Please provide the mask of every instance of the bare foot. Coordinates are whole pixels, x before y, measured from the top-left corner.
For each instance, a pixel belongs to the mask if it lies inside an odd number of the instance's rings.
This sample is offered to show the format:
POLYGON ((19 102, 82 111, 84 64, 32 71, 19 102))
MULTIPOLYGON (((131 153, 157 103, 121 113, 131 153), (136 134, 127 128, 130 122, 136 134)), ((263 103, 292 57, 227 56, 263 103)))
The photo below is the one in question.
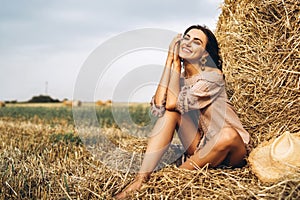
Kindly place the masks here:
POLYGON ((149 179, 149 175, 142 174, 138 174, 134 181, 127 186, 123 191, 115 196, 113 197, 116 199, 122 199, 126 198, 129 194, 136 191, 140 189, 144 182, 145 184, 149 179))

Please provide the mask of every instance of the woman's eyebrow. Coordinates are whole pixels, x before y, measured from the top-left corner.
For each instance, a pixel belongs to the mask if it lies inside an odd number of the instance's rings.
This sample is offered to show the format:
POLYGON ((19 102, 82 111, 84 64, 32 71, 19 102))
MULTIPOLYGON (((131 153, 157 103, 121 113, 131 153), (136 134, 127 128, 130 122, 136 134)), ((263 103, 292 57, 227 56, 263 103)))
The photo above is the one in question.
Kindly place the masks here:
POLYGON ((199 38, 194 38, 194 40, 197 40, 201 42, 202 43, 204 42, 199 38))
MULTIPOLYGON (((201 42, 202 44, 203 42, 200 38, 196 38, 196 37, 192 39, 197 40, 201 42)), ((185 35, 190 38, 190 35, 188 34, 185 35)))

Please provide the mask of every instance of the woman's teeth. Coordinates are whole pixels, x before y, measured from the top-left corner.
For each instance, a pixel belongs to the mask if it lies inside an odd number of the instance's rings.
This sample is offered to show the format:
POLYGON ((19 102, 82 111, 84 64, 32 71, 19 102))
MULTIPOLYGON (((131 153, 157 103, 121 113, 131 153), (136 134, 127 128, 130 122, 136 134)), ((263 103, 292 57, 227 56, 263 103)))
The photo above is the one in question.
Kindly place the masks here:
POLYGON ((192 53, 192 51, 187 48, 183 47, 182 49, 183 51, 188 53, 192 53))

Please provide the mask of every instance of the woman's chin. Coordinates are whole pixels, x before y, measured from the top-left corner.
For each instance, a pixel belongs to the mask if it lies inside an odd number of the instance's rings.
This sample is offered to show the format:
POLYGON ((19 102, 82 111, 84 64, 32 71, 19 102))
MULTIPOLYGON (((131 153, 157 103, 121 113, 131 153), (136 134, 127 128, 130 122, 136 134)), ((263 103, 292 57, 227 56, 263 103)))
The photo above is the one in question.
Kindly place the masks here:
POLYGON ((190 63, 194 63, 200 60, 198 59, 200 58, 195 58, 191 56, 184 53, 179 53, 179 57, 186 61, 190 63))
POLYGON ((180 55, 179 53, 179 57, 184 60, 187 61, 191 61, 192 60, 190 56, 184 55, 180 55))
POLYGON ((190 56, 185 53, 180 51, 179 53, 179 57, 183 59, 188 59, 190 56))

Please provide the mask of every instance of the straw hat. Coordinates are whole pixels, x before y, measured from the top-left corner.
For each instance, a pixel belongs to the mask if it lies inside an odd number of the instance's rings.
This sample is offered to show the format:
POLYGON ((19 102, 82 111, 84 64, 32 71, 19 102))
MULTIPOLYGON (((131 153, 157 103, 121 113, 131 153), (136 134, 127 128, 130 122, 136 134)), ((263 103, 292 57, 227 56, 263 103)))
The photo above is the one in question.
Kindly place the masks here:
POLYGON ((287 176, 291 175, 300 170, 300 133, 295 134, 291 134, 287 131, 277 138, 267 142, 262 143, 251 152, 249 156, 249 162, 251 167, 254 172, 262 182, 275 182, 280 180, 287 176))

